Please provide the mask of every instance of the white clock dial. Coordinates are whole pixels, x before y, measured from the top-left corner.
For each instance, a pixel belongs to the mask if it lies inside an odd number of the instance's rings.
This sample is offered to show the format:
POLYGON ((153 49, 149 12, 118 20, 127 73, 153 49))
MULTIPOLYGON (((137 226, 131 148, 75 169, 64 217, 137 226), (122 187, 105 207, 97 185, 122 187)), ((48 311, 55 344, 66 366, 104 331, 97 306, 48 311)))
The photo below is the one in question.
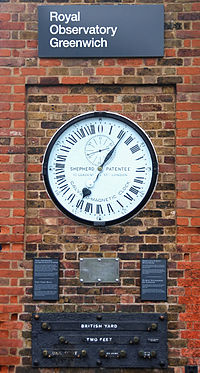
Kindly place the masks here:
POLYGON ((92 112, 77 117, 64 124, 56 133, 51 140, 46 151, 43 164, 43 172, 45 184, 49 195, 59 209, 74 220, 91 225, 111 225, 125 221, 142 209, 151 196, 157 180, 158 166, 156 155, 153 147, 148 137, 140 127, 128 119, 115 113, 105 112, 92 112))

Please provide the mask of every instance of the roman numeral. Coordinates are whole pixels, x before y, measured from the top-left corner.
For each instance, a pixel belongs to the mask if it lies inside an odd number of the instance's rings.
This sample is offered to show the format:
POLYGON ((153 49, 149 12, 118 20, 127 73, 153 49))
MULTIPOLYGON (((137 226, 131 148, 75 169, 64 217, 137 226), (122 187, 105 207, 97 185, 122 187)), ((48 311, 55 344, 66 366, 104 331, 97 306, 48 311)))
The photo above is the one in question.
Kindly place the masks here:
POLYGON ((140 150, 140 146, 139 148, 138 144, 135 145, 131 148, 130 149, 133 154, 140 150))
POLYGON ((57 157, 56 161, 61 162, 65 162, 67 157, 66 155, 57 155, 57 157))
POLYGON ((64 145, 62 145, 60 149, 61 150, 68 153, 69 152, 71 148, 64 145))
POLYGON ((143 158, 143 156, 140 157, 136 159, 137 161, 143 158))
POLYGON ((117 199, 117 203, 123 208, 124 207, 117 199))
POLYGON ((61 191, 65 193, 61 194, 64 196, 70 189, 69 185, 67 184, 60 186, 61 191))
POLYGON ((129 193, 125 193, 127 194, 124 194, 124 197, 131 201, 133 200, 133 198, 129 193))
POLYGON ((72 202, 75 197, 75 193, 71 193, 67 199, 70 203, 72 202))
POLYGON ((83 200, 78 200, 76 204, 76 207, 81 209, 82 210, 84 202, 83 200))
POLYGON ((121 129, 117 137, 119 139, 121 139, 125 134, 126 133, 122 130, 121 129))
POLYGON ((133 138, 131 136, 127 138, 128 139, 123 142, 127 145, 129 145, 133 140, 133 138))
POLYGON ((86 204, 85 211, 89 213, 92 213, 93 208, 92 210, 92 204, 88 202, 86 204))
POLYGON ((136 195, 138 194, 139 190, 138 189, 140 189, 140 187, 137 187, 132 186, 129 190, 131 192, 136 195), (137 189, 135 188, 139 188, 137 189))
POLYGON ((134 182, 141 184, 143 184, 144 177, 136 177, 134 180, 134 182))
POLYGON ((65 174, 60 174, 62 175, 56 175, 56 178, 58 182, 57 184, 59 185, 63 183, 64 182, 66 182, 65 174))
POLYGON ((140 168, 136 168, 136 172, 145 172, 145 167, 138 167, 140 168))
POLYGON ((113 127, 112 125, 110 128, 109 134, 110 136, 113 128, 113 127))
POLYGON ((68 142, 72 145, 75 145, 73 144, 77 143, 77 139, 73 136, 75 135, 73 135, 69 136, 66 140, 68 142))
POLYGON ((103 214, 103 210, 101 205, 97 204, 96 209, 96 213, 99 214, 103 214))
MULTIPOLYGON (((136 186, 132 186, 129 190, 129 192, 133 193, 135 195, 137 195, 139 191, 140 187, 136 186)), ((124 194, 124 197, 131 201, 133 200, 133 199, 132 195, 129 194, 131 193, 126 192, 128 193, 124 194)))
POLYGON ((85 137, 86 136, 84 132, 83 128, 79 128, 81 129, 76 132, 75 133, 76 136, 80 139, 85 137))
POLYGON ((102 134, 103 130, 103 125, 101 124, 99 125, 98 125, 97 129, 98 127, 98 132, 101 132, 102 134))
POLYGON ((55 167, 56 165, 56 169, 62 169, 62 171, 65 167, 65 165, 61 163, 56 163, 55 167))
POLYGON ((113 208, 112 208, 111 204, 107 204, 107 208, 109 213, 114 212, 113 208))
POLYGON ((56 163, 55 167, 56 165, 56 175, 64 173, 63 172, 64 167, 65 169, 65 164, 61 163, 56 163))
POLYGON ((86 132, 89 134, 95 134, 95 127, 92 123, 92 125, 85 127, 86 132), (87 131, 88 129, 88 133, 87 131))

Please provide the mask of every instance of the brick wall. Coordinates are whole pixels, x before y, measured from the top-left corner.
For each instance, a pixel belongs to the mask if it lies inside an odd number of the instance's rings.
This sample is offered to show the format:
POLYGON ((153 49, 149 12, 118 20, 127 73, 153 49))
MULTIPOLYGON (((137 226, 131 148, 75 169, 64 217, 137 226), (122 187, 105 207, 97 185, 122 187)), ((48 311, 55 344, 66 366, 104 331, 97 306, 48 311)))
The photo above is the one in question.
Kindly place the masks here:
MULTIPOLYGON (((0 166, 0 224, 1 228, 0 275, 0 373, 31 373, 31 315, 33 311, 78 312, 114 312, 118 311, 133 312, 167 312, 169 320, 169 372, 182 373, 185 365, 200 365, 200 289, 199 282, 200 254, 199 245, 200 221, 199 204, 200 146, 200 25, 199 18, 200 4, 196 1, 133 1, 129 3, 163 3, 165 7, 165 54, 163 58, 95 59, 39 59, 37 49, 37 4, 48 4, 52 1, 40 1, 5 0, 0 2, 0 166), (153 197, 141 213, 124 224, 107 228, 90 228, 76 224, 62 215, 47 197, 41 175, 42 159, 47 142, 59 126, 73 116, 91 110, 109 110, 121 113, 135 120, 149 135, 157 151, 160 168, 159 181, 153 197), (32 259, 39 256, 59 257, 61 262, 60 277, 60 298, 57 303, 32 301, 32 259), (168 258, 168 302, 140 302, 140 258, 159 258, 168 258), (79 282, 79 257, 118 257, 120 261, 120 284, 85 286, 79 282)), ((33 372, 53 373, 53 369, 44 370, 34 369, 33 372)))

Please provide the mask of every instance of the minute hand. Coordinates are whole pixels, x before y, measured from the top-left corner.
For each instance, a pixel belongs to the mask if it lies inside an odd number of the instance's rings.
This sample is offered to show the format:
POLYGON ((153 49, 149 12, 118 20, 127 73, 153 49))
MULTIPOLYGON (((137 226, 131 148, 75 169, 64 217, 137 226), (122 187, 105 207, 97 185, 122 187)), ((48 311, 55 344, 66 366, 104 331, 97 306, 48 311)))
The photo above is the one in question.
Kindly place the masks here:
POLYGON ((99 168, 103 168, 104 164, 110 159, 114 151, 118 144, 121 140, 122 136, 115 145, 109 152, 106 156, 103 162, 99 167, 99 168))

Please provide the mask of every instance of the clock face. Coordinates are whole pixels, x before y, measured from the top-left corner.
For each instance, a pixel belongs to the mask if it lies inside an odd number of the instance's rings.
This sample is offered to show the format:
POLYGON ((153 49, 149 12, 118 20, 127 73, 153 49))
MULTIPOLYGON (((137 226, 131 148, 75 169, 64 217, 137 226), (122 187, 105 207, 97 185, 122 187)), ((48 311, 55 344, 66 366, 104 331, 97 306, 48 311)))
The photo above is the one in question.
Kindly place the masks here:
POLYGON ((48 194, 58 208, 66 215, 79 222, 90 225, 102 226, 120 223, 127 220, 139 212, 151 197, 157 181, 158 169, 157 159, 153 145, 145 133, 136 123, 121 115, 109 112, 90 112, 74 118, 67 122, 55 133, 47 147, 43 164, 43 175, 48 194))

